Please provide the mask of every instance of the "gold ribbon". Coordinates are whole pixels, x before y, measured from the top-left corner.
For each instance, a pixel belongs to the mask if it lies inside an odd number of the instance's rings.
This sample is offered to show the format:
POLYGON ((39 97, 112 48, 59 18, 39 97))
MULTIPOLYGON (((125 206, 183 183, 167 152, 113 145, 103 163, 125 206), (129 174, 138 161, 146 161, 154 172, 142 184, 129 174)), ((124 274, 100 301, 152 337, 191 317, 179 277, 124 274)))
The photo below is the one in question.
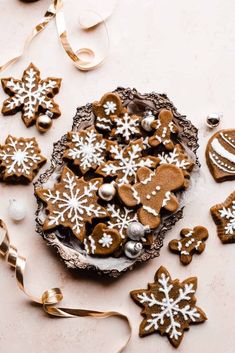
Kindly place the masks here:
POLYGON ((116 311, 109 311, 103 312, 92 310, 83 309, 75 308, 66 308, 56 306, 62 301, 63 297, 62 292, 60 288, 54 288, 47 290, 42 294, 41 298, 34 297, 25 289, 24 282, 24 273, 26 265, 26 258, 18 254, 17 248, 11 244, 10 237, 5 223, 0 219, 0 229, 2 229, 4 233, 3 239, 0 245, 0 253, 10 266, 15 269, 16 280, 19 287, 30 300, 37 303, 41 305, 45 312, 51 316, 63 318, 88 317, 87 316, 100 319, 112 317, 117 317, 123 320, 127 323, 129 331, 128 337, 124 345, 119 349, 117 353, 121 353, 125 349, 129 342, 131 337, 132 332, 132 328, 129 320, 127 316, 123 314, 116 311))
MULTIPOLYGON (((4 71, 11 65, 20 59, 24 54, 26 49, 34 38, 36 36, 45 28, 52 19, 56 18, 56 23, 58 35, 62 46, 65 51, 69 57, 73 62, 77 69, 84 71, 88 71, 93 69, 100 65, 105 60, 106 56, 105 54, 102 58, 98 58, 96 54, 92 49, 88 48, 81 48, 76 51, 74 51, 69 41, 67 32, 65 19, 63 7, 63 0, 53 0, 49 7, 45 13, 43 18, 39 22, 33 29, 29 36, 26 39, 21 53, 8 61, 0 67, 0 72, 4 71), (86 61, 81 58, 82 54, 88 55, 91 59, 88 61, 86 61)), ((100 15, 94 11, 88 11, 94 13, 99 19, 89 25, 85 25, 80 22, 81 26, 84 30, 88 30, 95 27, 103 23, 107 39, 107 52, 109 47, 109 37, 107 28, 105 22, 105 20, 112 14, 113 9, 110 14, 103 20, 100 15)))

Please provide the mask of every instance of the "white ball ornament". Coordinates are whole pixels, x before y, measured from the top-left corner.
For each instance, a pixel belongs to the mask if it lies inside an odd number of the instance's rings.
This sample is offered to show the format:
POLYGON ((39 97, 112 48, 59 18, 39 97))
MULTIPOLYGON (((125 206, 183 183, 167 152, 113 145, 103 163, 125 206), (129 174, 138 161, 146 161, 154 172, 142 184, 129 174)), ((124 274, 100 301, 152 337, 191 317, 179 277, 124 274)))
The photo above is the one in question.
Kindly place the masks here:
POLYGON ((124 252, 127 258, 134 259, 140 256, 141 252, 142 252, 143 246, 141 243, 130 240, 130 241, 127 242, 124 247, 124 252))
POLYGON ((132 222, 128 225, 127 232, 127 236, 132 240, 138 241, 142 239, 145 235, 145 227, 139 222, 132 222))
POLYGON ((13 199, 9 200, 9 205, 8 212, 11 219, 16 222, 20 222, 21 221, 25 218, 26 214, 26 208, 22 201, 17 201, 16 199, 13 199))
POLYGON ((142 119, 141 124, 142 128, 146 131, 148 132, 152 130, 152 129, 151 125, 155 119, 155 116, 151 113, 153 112, 149 111, 146 116, 142 119))
POLYGON ((112 200, 116 193, 116 189, 114 185, 114 183, 103 183, 105 184, 101 185, 98 191, 98 194, 100 198, 106 201, 108 201, 112 200))

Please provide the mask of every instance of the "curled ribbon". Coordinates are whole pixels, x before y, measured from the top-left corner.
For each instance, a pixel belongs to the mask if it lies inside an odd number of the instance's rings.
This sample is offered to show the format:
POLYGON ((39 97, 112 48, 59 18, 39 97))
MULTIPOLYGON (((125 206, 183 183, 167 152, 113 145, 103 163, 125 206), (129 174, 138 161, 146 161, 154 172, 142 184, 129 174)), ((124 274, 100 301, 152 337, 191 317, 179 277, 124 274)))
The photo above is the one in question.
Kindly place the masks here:
MULTIPOLYGON (((34 38, 36 36, 43 30, 44 30, 50 21, 55 18, 58 35, 62 46, 65 51, 69 57, 73 62, 77 69, 84 71, 88 71, 93 69, 100 65, 105 60, 106 56, 105 54, 102 58, 98 58, 94 51, 89 48, 81 48, 76 51, 74 51, 69 41, 66 26, 65 18, 63 8, 64 7, 63 0, 52 0, 51 4, 45 13, 43 18, 39 22, 33 29, 29 36, 26 38, 22 52, 18 55, 11 59, 0 67, 0 72, 4 71, 11 65, 20 59, 24 54, 26 49, 34 38), (85 61, 80 56, 84 54, 90 58, 90 61, 85 61)), ((98 25, 103 24, 105 31, 107 39, 107 52, 109 47, 109 38, 108 31, 106 26, 105 21, 110 15, 111 17, 112 12, 104 19, 98 14, 94 11, 89 11, 96 15, 99 19, 88 24, 84 23, 80 20, 80 25, 84 30, 88 30, 94 28, 98 25)))
POLYGON ((123 320, 127 323, 129 331, 129 335, 124 345, 119 349, 117 353, 121 353, 125 349, 129 342, 131 337, 132 332, 132 328, 129 320, 127 316, 123 314, 116 311, 110 311, 102 312, 93 310, 74 308, 66 308, 56 306, 62 301, 63 297, 62 292, 60 288, 53 288, 45 291, 40 298, 35 297, 28 293, 25 288, 24 283, 24 273, 26 265, 26 258, 18 254, 17 248, 11 244, 10 237, 5 223, 0 219, 0 229, 3 229, 4 235, 2 242, 0 244, 0 253, 10 266, 15 269, 16 280, 19 287, 30 300, 41 305, 46 313, 51 316, 54 316, 62 318, 88 317, 98 318, 103 319, 101 318, 117 317, 123 320))

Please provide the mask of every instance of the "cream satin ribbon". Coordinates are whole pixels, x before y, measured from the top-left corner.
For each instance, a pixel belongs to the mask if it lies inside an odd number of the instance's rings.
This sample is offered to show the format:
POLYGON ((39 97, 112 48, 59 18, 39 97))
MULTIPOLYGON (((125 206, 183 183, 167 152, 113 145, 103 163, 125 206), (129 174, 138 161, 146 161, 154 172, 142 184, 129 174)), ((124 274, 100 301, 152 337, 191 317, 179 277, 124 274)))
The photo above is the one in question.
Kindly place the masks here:
MULTIPOLYGON (((60 41, 63 48, 69 57, 73 62, 77 69, 84 71, 88 71, 93 69, 102 64, 108 54, 106 54, 100 58, 99 58, 93 50, 89 48, 81 48, 76 51, 74 51, 69 41, 67 31, 63 7, 64 7, 63 0, 53 0, 46 12, 44 16, 34 28, 30 34, 26 39, 24 46, 20 54, 11 59, 1 66, 0 67, 0 72, 2 72, 8 68, 11 65, 20 59, 24 54, 26 49, 34 38, 36 36, 42 31, 43 31, 51 20, 55 18, 56 22, 57 30, 60 41), (90 57, 89 61, 86 61, 81 58, 82 53, 90 57)), ((84 24, 80 19, 80 24, 83 29, 86 30, 94 29, 97 25, 103 24, 105 30, 107 43, 107 52, 109 47, 109 37, 107 28, 105 22, 106 19, 111 16, 111 15, 114 10, 114 7, 108 15, 103 20, 100 15, 93 10, 89 11, 97 16, 98 20, 94 21, 90 24, 84 24)))
POLYGON ((57 305, 62 301, 63 297, 62 292, 60 288, 54 288, 47 290, 43 293, 41 297, 35 297, 30 294, 25 288, 24 283, 24 273, 26 265, 26 258, 18 254, 17 248, 11 244, 10 237, 5 223, 0 219, 0 228, 4 233, 3 239, 0 245, 0 253, 10 266, 15 269, 16 280, 19 287, 28 298, 32 301, 41 305, 45 312, 50 315, 62 318, 89 317, 97 318, 101 318, 117 317, 123 320, 127 323, 129 331, 128 337, 124 345, 119 349, 117 353, 123 352, 130 340, 132 332, 131 324, 127 316, 123 314, 116 311, 110 311, 102 312, 93 310, 89 310, 76 308, 72 308, 58 307, 57 305))

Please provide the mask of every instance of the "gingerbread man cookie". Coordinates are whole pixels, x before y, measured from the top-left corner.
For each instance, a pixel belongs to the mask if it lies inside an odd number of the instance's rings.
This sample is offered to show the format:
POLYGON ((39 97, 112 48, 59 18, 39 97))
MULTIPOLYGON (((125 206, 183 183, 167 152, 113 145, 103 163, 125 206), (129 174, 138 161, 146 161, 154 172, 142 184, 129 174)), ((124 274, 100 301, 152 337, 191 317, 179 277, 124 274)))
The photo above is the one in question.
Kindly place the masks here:
POLYGON ((212 175, 216 182, 222 182, 228 180, 235 180, 235 129, 231 129, 229 130, 221 130, 217 132, 209 139, 206 150, 206 158, 207 164, 212 175))
POLYGON ((154 278, 154 283, 149 283, 147 289, 132 290, 130 294, 135 303, 143 308, 141 314, 144 318, 140 326, 139 333, 140 338, 158 331, 162 335, 166 335, 173 346, 177 348, 180 344, 183 338, 185 330, 189 329, 190 324, 203 323, 207 318, 204 312, 200 308, 196 306, 196 301, 195 294, 197 287, 197 277, 192 277, 181 282, 177 279, 173 280, 172 279, 168 271, 162 266, 157 271, 154 278))
POLYGON ((74 165, 78 165, 83 175, 90 169, 96 169, 100 164, 104 163, 105 159, 106 151, 106 142, 102 135, 97 133, 97 131, 92 127, 76 132, 69 132, 67 135, 68 143, 63 157, 66 159, 73 160, 74 165))
POLYGON ((48 230, 60 226, 70 228, 74 235, 81 241, 83 241, 86 230, 86 222, 91 223, 93 218, 101 218, 109 216, 106 209, 100 206, 97 201, 98 201, 97 191, 102 182, 102 178, 95 178, 89 181, 86 181, 82 178, 78 178, 69 168, 64 167, 61 174, 61 178, 59 183, 55 184, 53 189, 37 189, 36 193, 39 198, 47 204, 47 210, 48 214, 44 222, 43 227, 44 230, 48 230))
POLYGON ((52 118, 57 118, 61 114, 58 106, 53 99, 54 95, 58 93, 61 85, 61 79, 49 77, 43 81, 40 77, 40 71, 31 63, 23 73, 22 80, 18 80, 13 78, 4 78, 1 80, 4 91, 11 96, 3 102, 2 114, 7 115, 12 115, 19 111, 22 111, 22 119, 27 127, 31 126, 37 119, 40 113, 44 113, 48 111, 52 113, 52 118))
POLYGON ((140 205, 140 207, 137 212, 139 220, 142 224, 148 226, 152 229, 158 227, 160 223, 160 212, 162 207, 171 212, 175 212, 179 206, 179 203, 176 197, 172 192, 176 191, 183 187, 184 183, 184 176, 181 169, 173 165, 165 164, 160 166, 154 171, 153 171, 146 167, 142 167, 137 170, 137 177, 139 182, 134 185, 127 184, 121 185, 118 189, 118 193, 120 198, 125 205, 129 207, 140 205))
POLYGON ((114 114, 118 116, 121 112, 123 108, 121 100, 117 93, 106 93, 101 99, 98 103, 96 100, 93 104, 93 111, 96 116, 95 125, 97 128, 106 131, 110 132, 112 127, 112 121, 109 116, 114 115, 114 114))
POLYGON ((125 143, 129 143, 132 138, 136 137, 141 135, 140 128, 140 118, 138 115, 130 114, 128 113, 127 109, 123 109, 122 113, 118 115, 111 116, 111 118, 115 125, 111 132, 111 136, 120 136, 120 138, 124 140, 125 143))
POLYGON ((110 160, 100 166, 95 172, 105 177, 110 176, 116 177, 115 181, 119 185, 136 181, 136 177, 138 168, 145 166, 151 168, 155 168, 159 160, 155 157, 151 156, 142 157, 142 151, 144 150, 143 141, 140 139, 132 142, 125 147, 120 146, 119 142, 107 141, 107 149, 110 154, 110 160))
POLYGON ((222 243, 226 244, 227 243, 235 243, 235 192, 234 192, 229 195, 229 196, 223 203, 215 205, 210 209, 213 219, 217 226, 217 232, 220 239, 222 243))
POLYGON ((150 146, 155 147, 156 147, 161 144, 163 144, 167 150, 173 150, 174 146, 174 144, 171 138, 172 133, 177 134, 178 130, 177 126, 174 124, 173 119, 173 115, 171 111, 166 109, 162 109, 158 115, 158 119, 154 121, 151 125, 151 127, 155 129, 154 135, 150 137, 148 143, 149 141, 150 146))
POLYGON ((108 228, 106 224, 102 223, 100 223, 95 226, 91 235, 84 239, 84 243, 85 249, 87 254, 95 256, 107 256, 113 254, 119 247, 122 241, 122 239, 117 230, 108 228))
POLYGON ((182 264, 187 265, 192 261, 193 254, 196 253, 200 254, 204 251, 205 247, 206 246, 204 241, 208 238, 208 231, 205 227, 201 226, 197 226, 192 229, 186 228, 182 229, 180 233, 182 239, 179 240, 175 239, 169 242, 169 249, 175 253, 179 253, 180 257, 180 260, 182 264))
POLYGON ((35 138, 17 138, 9 135, 6 140, 4 145, 0 147, 0 176, 5 182, 27 183, 31 182, 39 170, 46 161, 46 158, 41 155, 41 152, 35 138))

